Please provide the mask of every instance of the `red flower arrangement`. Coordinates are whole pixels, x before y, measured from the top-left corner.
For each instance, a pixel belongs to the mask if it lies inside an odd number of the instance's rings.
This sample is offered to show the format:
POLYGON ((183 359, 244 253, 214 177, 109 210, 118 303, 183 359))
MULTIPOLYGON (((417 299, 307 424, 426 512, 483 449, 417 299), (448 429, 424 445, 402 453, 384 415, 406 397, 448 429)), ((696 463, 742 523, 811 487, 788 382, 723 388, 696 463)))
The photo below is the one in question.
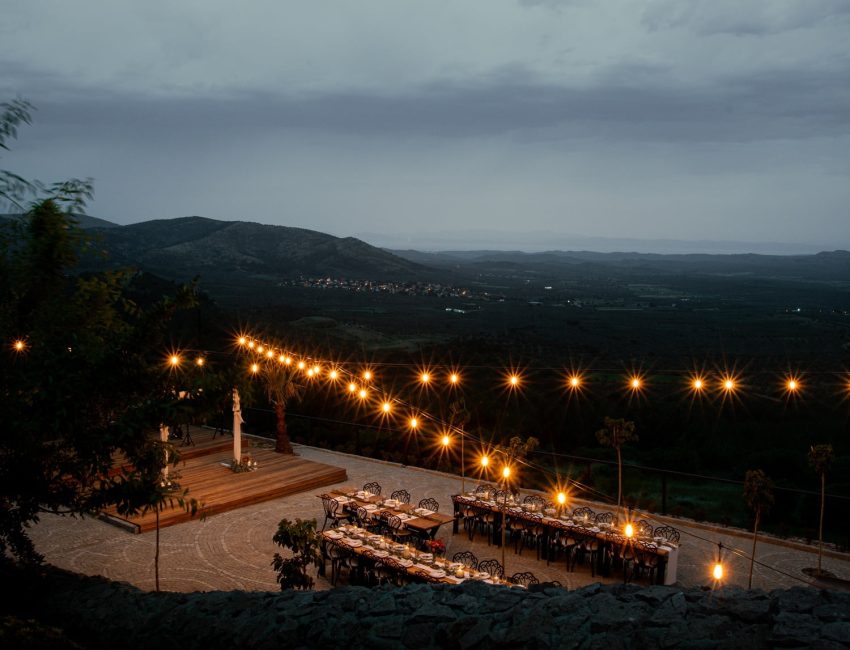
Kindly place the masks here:
POLYGON ((428 540, 426 543, 427 548, 435 555, 439 555, 444 553, 446 549, 445 542, 441 539, 437 539, 433 540, 428 540))

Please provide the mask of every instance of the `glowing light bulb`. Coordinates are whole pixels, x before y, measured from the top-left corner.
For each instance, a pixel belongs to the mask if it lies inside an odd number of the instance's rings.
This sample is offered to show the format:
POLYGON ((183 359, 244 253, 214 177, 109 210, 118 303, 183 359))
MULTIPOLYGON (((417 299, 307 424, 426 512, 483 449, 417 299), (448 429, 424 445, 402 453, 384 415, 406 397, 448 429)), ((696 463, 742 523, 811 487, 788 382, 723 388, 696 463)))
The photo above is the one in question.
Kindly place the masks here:
POLYGON ((352 382, 353 383, 349 383, 348 388, 349 392, 353 393, 356 392, 357 388, 356 384, 352 382))
POLYGON ((275 356, 273 350, 269 349, 266 353, 266 357, 270 359, 271 359, 275 356))
POLYGON ((511 474, 511 470, 509 466, 504 466, 502 470, 502 475, 505 479, 509 478, 511 474))
POLYGON ((313 368, 311 368, 307 370, 306 373, 308 377, 313 377, 315 373, 313 368))
POLYGON ((450 443, 450 437, 447 435, 443 435, 441 439, 441 444, 445 447, 447 447, 450 443))
POLYGON ((281 363, 285 363, 287 357, 284 354, 280 354, 278 358, 278 361, 281 363))
POLYGON ((382 405, 382 409, 384 413, 389 413, 391 409, 391 405, 390 402, 385 401, 382 405))
POLYGON ((247 345, 249 349, 254 349, 255 347, 255 342, 253 341, 249 341, 247 345))
POLYGON ((259 364, 255 363, 253 363, 250 367, 251 372, 255 374, 259 371, 259 364))
POLYGON ((430 374, 426 372, 420 375, 420 381, 424 384, 425 384, 429 383, 430 379, 430 374))
POLYGON ((489 457, 485 455, 481 457, 481 465, 486 468, 489 464, 489 457))
POLYGON ((169 361, 172 366, 176 366, 180 363, 180 359, 178 355, 172 355, 169 361))
POLYGON ((411 429, 416 429, 418 426, 418 421, 416 417, 412 417, 411 419, 410 417, 409 424, 411 429))
POLYGON ((722 563, 717 562, 713 565, 712 572, 712 576, 715 581, 719 581, 723 579, 724 573, 724 569, 722 563))
POLYGON ((360 398, 361 399, 365 399, 367 396, 367 390, 364 388, 360 390, 358 394, 360 398))
POLYGON ((630 383, 630 387, 634 390, 638 390, 641 388, 642 384, 640 377, 635 376, 631 378, 630 383))
POLYGON ((723 381, 723 388, 728 392, 732 392, 735 388, 735 383, 733 379, 729 378, 728 378, 723 381))
POLYGON ((283 361, 285 365, 291 365, 292 363, 292 358, 288 356, 284 357, 283 361))
POLYGON ((299 361, 297 365, 298 369, 300 370, 304 370, 306 366, 305 362, 303 361, 299 361))
POLYGON ((321 367, 318 365, 314 365, 312 369, 314 374, 317 376, 320 375, 321 371, 321 367))
POLYGON ((458 374, 456 373, 451 373, 449 377, 449 380, 451 384, 456 384, 458 383, 460 379, 458 374))
POLYGON ((632 524, 631 523, 627 523, 624 530, 625 536, 628 538, 632 538, 634 535, 634 528, 632 524))
POLYGON ((574 375, 569 378, 569 383, 570 387, 574 388, 578 388, 581 384, 581 380, 578 376, 574 375))
POLYGON ((563 505, 566 503, 567 498, 565 493, 560 491, 557 495, 557 500, 558 504, 563 505))
POLYGON ((516 374, 512 374, 509 378, 509 382, 511 386, 517 386, 519 383, 519 378, 516 374))
POLYGON ((205 363, 205 359, 202 357, 198 357, 196 360, 196 364, 199 366, 203 366, 205 363))
POLYGON ((371 371, 367 370, 363 372, 362 376, 365 381, 369 381, 373 378, 373 374, 371 371))
POLYGON ((22 340, 16 340, 13 345, 14 349, 19 352, 23 351, 24 350, 26 346, 24 341, 22 340))
POLYGON ((700 378, 695 378, 692 382, 692 386, 694 390, 699 391, 703 389, 704 385, 704 381, 700 378))
POLYGON ((799 388, 799 384, 797 380, 793 379, 789 379, 787 382, 787 388, 790 392, 794 392, 795 391, 799 388))
POLYGON ((335 370, 331 370, 329 374, 329 378, 332 380, 336 380, 338 377, 338 372, 335 370))
POLYGON ((242 336, 241 335, 238 339, 238 343, 240 346, 244 346, 247 342, 247 341, 246 337, 242 336))
POLYGON ((264 346, 260 345, 257 348, 257 353, 261 354, 264 353, 265 349, 264 346))

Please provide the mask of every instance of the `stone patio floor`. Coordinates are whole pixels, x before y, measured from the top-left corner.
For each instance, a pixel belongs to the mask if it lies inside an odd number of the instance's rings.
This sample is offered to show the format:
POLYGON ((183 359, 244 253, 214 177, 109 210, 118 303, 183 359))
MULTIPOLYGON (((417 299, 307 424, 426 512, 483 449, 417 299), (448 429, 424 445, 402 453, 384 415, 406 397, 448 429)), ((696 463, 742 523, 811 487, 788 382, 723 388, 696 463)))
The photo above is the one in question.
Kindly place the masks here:
MULTIPOLYGON (((281 518, 316 518, 320 528, 325 517, 315 491, 280 498, 161 530, 160 577, 162 590, 186 592, 220 590, 279 590, 270 564, 274 553, 279 550, 271 540, 281 518)), ((133 534, 98 519, 45 515, 30 531, 37 548, 53 565, 84 574, 101 575, 115 581, 124 581, 146 590, 154 589, 154 555, 155 533, 133 534)), ((412 494, 411 504, 425 497, 436 497, 442 512, 452 513, 451 495, 460 492, 460 477, 316 448, 296 445, 296 452, 309 459, 346 468, 349 480, 340 485, 361 486, 368 481, 379 481, 385 494, 402 487, 412 494)), ((717 543, 749 553, 752 541, 722 528, 706 529, 676 521, 675 525, 682 533, 678 565, 678 582, 686 586, 710 585, 709 569, 717 550, 717 543)), ((804 584, 803 568, 816 566, 816 551, 793 548, 783 542, 760 538, 756 559, 785 573, 755 566, 753 586, 767 590, 804 584)), ((533 548, 517 555, 510 544, 506 550, 506 575, 529 570, 542 580, 557 580, 566 587, 575 588, 595 582, 617 582, 623 577, 592 577, 588 566, 578 566, 574 572, 566 572, 563 562, 547 566, 545 560, 537 560, 533 548)), ((447 542, 447 556, 462 550, 472 550, 480 560, 501 557, 501 548, 489 546, 480 534, 471 543, 461 529, 459 535, 452 535, 450 523, 441 528, 437 536, 447 542)), ((726 551, 727 584, 746 586, 749 562, 726 551)), ((824 557, 824 568, 845 580, 850 579, 850 557, 824 557)), ((316 589, 331 587, 325 579, 317 577, 316 589)), ((474 480, 467 480, 467 490, 474 486, 474 480)), ((596 504, 597 510, 611 507, 596 504)))

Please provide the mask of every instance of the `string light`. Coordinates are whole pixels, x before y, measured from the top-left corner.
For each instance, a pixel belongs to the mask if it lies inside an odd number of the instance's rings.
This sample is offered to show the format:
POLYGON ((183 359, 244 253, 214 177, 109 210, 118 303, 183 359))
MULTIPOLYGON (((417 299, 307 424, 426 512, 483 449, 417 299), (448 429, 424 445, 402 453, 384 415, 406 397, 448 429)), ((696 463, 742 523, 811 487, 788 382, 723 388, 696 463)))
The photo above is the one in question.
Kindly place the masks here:
POLYGON ((312 378, 313 377, 315 373, 313 368, 309 368, 306 372, 307 376, 312 378))
POLYGON ((634 528, 632 524, 628 522, 625 526, 624 531, 625 536, 629 539, 631 539, 634 535, 634 528))
POLYGON ((409 423, 409 427, 414 430, 417 429, 417 428, 419 424, 418 420, 415 416, 410 418, 409 423))
POLYGON ((253 374, 257 374, 259 371, 259 365, 260 364, 255 363, 251 364, 250 369, 253 374))
POLYGON ((174 367, 178 366, 180 362, 180 357, 175 354, 170 356, 169 361, 169 362, 173 368, 174 367))
POLYGON ((388 414, 391 410, 391 403, 388 401, 384 401, 382 405, 382 409, 383 413, 388 414))
POLYGON ((698 376, 694 376, 691 382, 691 386, 694 392, 700 392, 704 390, 705 386, 705 381, 702 376, 696 375, 698 376))
POLYGON ((455 372, 451 372, 449 376, 449 383, 453 385, 457 385, 459 383, 460 379, 459 374, 455 372))
POLYGON ((264 346, 260 345, 259 345, 256 350, 257 350, 257 353, 260 354, 264 353, 265 349, 264 346))
POLYGON ((480 461, 481 465, 485 468, 488 467, 489 463, 489 458, 487 455, 483 455, 480 461))
POLYGON ((630 389, 634 392, 641 390, 643 385, 643 381, 641 377, 637 375, 632 375, 629 379, 629 385, 630 389))
POLYGON ((287 365, 291 365, 292 363, 292 358, 288 356, 285 356, 283 360, 284 364, 287 365))
POLYGON ((567 497, 565 493, 561 491, 557 493, 556 497, 557 503, 561 506, 565 505, 567 500, 567 497))
POLYGON ((370 370, 366 370, 362 373, 362 377, 364 381, 371 381, 373 378, 373 374, 370 370))
POLYGON ((329 379, 335 381, 337 380, 339 375, 337 370, 336 369, 332 369, 329 374, 329 379))
POLYGON ((314 374, 314 375, 319 376, 321 373, 321 369, 320 365, 314 365, 312 369, 314 374))
POLYGON ((421 383, 426 384, 430 382, 431 377, 429 373, 428 372, 425 372, 421 373, 420 378, 421 383))
POLYGON ((241 335, 238 339, 238 343, 240 346, 244 346, 245 345, 247 341, 246 337, 242 336, 241 335))
POLYGON ((573 390, 577 389, 581 386, 582 382, 580 375, 572 374, 574 375, 569 376, 567 382, 569 388, 573 390))
POLYGON ((732 393, 736 390, 737 386, 737 381, 736 383, 735 378, 730 375, 725 375, 722 379, 722 386, 723 390, 727 393, 732 393))
POLYGON ((18 339, 20 340, 16 340, 13 344, 13 349, 17 352, 21 352, 25 350, 26 346, 26 345, 25 341, 18 339))
POLYGON ((357 385, 354 383, 352 382, 348 384, 348 389, 350 393, 353 393, 357 391, 357 385))
POLYGON ((299 370, 303 370, 306 368, 306 364, 303 360, 298 362, 297 366, 299 370))
POLYGON ((269 360, 270 359, 274 358, 274 351, 270 349, 268 351, 267 349, 266 356, 269 360))
POLYGON ((248 348, 250 349, 254 349, 255 347, 255 342, 253 341, 249 341, 247 345, 248 348))
POLYGON ((441 443, 444 447, 448 447, 450 443, 450 436, 446 435, 443 435, 441 439, 441 443))
POLYGON ((507 377, 507 383, 509 388, 512 389, 518 388, 521 382, 521 379, 518 373, 510 373, 507 377))
POLYGON ((358 394, 359 398, 362 400, 366 398, 368 394, 368 392, 365 388, 361 388, 358 394))
POLYGON ((200 357, 199 355, 196 360, 196 364, 201 367, 205 364, 205 360, 204 357, 200 357))
POLYGON ((502 470, 502 476, 504 479, 508 479, 510 477, 511 473, 511 469, 509 466, 505 465, 502 470))

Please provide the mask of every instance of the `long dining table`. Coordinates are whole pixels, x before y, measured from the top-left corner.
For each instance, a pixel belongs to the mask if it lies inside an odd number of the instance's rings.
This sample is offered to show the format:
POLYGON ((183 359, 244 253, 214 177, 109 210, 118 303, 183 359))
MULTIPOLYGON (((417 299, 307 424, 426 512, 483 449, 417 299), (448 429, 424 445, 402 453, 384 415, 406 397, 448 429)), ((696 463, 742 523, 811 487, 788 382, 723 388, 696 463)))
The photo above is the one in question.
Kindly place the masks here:
MULTIPOLYGON (((490 584, 517 587, 521 586, 448 560, 419 550, 409 545, 399 543, 385 536, 373 533, 354 525, 345 524, 322 532, 322 556, 325 561, 329 558, 328 546, 334 546, 346 554, 354 555, 378 565, 406 580, 423 582, 457 584, 469 580, 476 580, 490 584)), ((326 575, 325 562, 319 566, 319 575, 326 575)))
POLYGON ((422 539, 434 539, 436 534, 440 527, 453 521, 453 516, 416 507, 349 487, 335 488, 326 494, 334 498, 344 510, 353 513, 359 507, 365 507, 372 517, 380 511, 389 511, 402 517, 404 527, 410 530, 422 539))
MULTIPOLYGON (((659 538, 628 538, 614 526, 600 524, 581 518, 575 520, 567 516, 558 516, 556 512, 538 510, 534 512, 514 502, 502 503, 467 494, 453 496, 454 512, 453 534, 459 534, 459 521, 465 508, 471 508, 478 511, 493 513, 492 543, 500 546, 503 509, 507 518, 518 518, 528 524, 542 526, 543 532, 542 546, 543 558, 547 557, 549 542, 556 534, 567 534, 577 539, 595 539, 603 546, 615 551, 622 548, 626 545, 640 543, 657 557, 656 583, 669 585, 675 583, 677 578, 678 545, 659 538)), ((605 553, 599 553, 597 559, 599 572, 603 573, 607 570, 603 560, 605 553)))

